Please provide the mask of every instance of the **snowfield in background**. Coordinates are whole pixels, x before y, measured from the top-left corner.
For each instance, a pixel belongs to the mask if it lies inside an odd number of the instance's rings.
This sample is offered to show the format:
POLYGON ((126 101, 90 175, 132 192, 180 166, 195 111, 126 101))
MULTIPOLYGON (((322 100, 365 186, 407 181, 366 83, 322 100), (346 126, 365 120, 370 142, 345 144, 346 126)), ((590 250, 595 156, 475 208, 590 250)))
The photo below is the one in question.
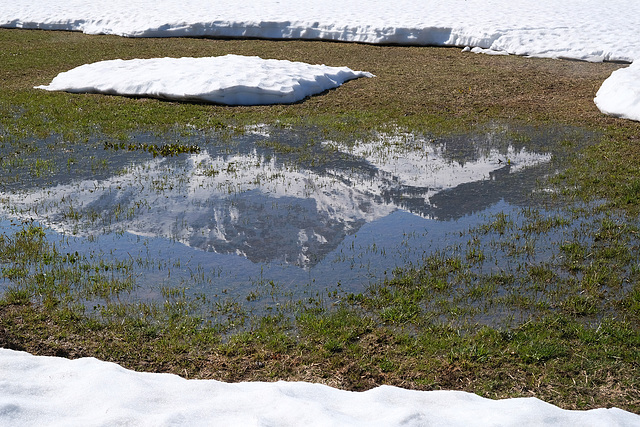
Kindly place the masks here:
POLYGON ((418 2, 410 0, 322 0, 248 0, 240 2, 228 0, 160 0, 152 2, 131 0, 112 0, 105 2, 82 0, 14 0, 0 6, 0 27, 54 29, 80 31, 91 34, 111 34, 133 37, 215 36, 334 40, 352 42, 428 45, 468 46, 503 51, 513 54, 543 57, 568 58, 593 61, 613 60, 630 62, 640 56, 640 41, 637 36, 637 18, 640 14, 640 4, 634 0, 565 0, 561 2, 554 0, 422 0, 418 2))
MULTIPOLYGON (((589 61, 618 61, 630 63, 640 58, 640 38, 638 34, 638 18, 640 14, 640 0, 446 0, 398 0, 391 2, 387 0, 248 0, 240 2, 228 0, 158 0, 153 2, 130 0, 112 0, 98 3, 88 0, 14 0, 0 5, 0 26, 10 28, 30 28, 80 31, 90 34, 113 34, 132 37, 160 37, 197 36, 252 37, 282 39, 315 39, 357 42, 470 47, 477 52, 504 53, 537 57, 575 59, 589 61)), ((605 113, 640 121, 640 72, 637 67, 629 67, 616 72, 615 78, 599 91, 597 104, 605 113)))
POLYGON ((457 391, 414 391, 388 386, 383 386, 364 392, 341 391, 324 385, 299 382, 249 382, 230 384, 212 380, 187 380, 176 375, 132 372, 114 364, 91 358, 68 360, 63 358, 35 356, 17 351, 0 349, 0 425, 88 426, 110 425, 162 426, 167 425, 204 426, 218 425, 223 426, 425 426, 529 426, 556 425, 565 427, 606 426, 636 426, 640 424, 640 416, 615 408, 584 411, 566 411, 534 398, 491 400, 469 393, 457 391))

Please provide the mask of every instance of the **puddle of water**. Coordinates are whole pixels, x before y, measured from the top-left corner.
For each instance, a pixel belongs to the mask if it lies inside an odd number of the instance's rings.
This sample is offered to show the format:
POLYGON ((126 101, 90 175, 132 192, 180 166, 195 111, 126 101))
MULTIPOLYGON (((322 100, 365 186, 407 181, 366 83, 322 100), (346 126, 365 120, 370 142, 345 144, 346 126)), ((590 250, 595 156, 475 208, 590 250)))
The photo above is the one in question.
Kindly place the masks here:
MULTIPOLYGON (((269 282, 281 292, 296 295, 340 286, 343 290, 358 292, 401 266, 417 262, 435 250, 455 247, 462 242, 460 235, 497 212, 514 212, 536 189, 536 180, 557 171, 558 141, 567 136, 565 130, 528 131, 527 138, 514 138, 515 132, 501 126, 484 133, 437 140, 415 135, 378 135, 369 140, 341 143, 325 140, 307 130, 258 128, 236 136, 216 139, 195 137, 187 142, 201 147, 198 153, 156 158, 143 150, 132 151, 105 149, 104 141, 59 145, 52 140, 2 147, 0 215, 6 219, 35 221, 56 232, 48 237, 66 250, 108 259, 133 260, 139 291, 136 296, 145 299, 161 299, 160 287, 188 286, 191 292, 243 300, 255 296, 256 289, 269 282)), ((166 144, 166 140, 140 135, 136 139, 146 144, 166 144)), ((6 234, 12 229, 5 220, 2 226, 6 234)))

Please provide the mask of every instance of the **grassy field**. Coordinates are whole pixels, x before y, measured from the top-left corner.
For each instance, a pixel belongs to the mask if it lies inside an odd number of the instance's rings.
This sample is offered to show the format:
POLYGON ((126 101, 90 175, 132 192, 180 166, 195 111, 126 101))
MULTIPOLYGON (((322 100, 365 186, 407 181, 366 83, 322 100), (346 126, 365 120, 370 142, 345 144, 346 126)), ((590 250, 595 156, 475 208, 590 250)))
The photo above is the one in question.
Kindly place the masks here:
POLYGON ((323 295, 293 304, 269 315, 250 316, 227 306, 219 321, 209 321, 210 302, 190 300, 178 292, 167 292, 165 304, 155 306, 120 303, 118 297, 130 289, 125 266, 74 257, 49 244, 41 227, 27 223, 17 232, 0 235, 0 264, 7 288, 0 301, 0 346, 41 354, 69 357, 95 356, 137 370, 175 373, 188 378, 213 378, 228 381, 259 380, 299 380, 319 382, 346 389, 364 390, 384 383, 423 390, 444 389, 468 390, 490 398, 535 396, 564 408, 579 409, 616 406, 640 414, 640 274, 638 212, 640 205, 640 123, 604 116, 592 102, 601 82, 620 65, 477 55, 450 48, 383 46, 321 42, 195 39, 133 39, 72 33, 0 29, 0 144, 12 152, 29 151, 29 138, 57 137, 56 149, 64 149, 65 141, 82 141, 100 135, 125 141, 132 132, 231 131, 252 124, 315 127, 337 138, 399 129, 436 135, 462 134, 498 122, 531 127, 572 126, 599 136, 594 144, 576 149, 564 170, 543 185, 555 189, 538 202, 554 209, 527 208, 517 215, 499 213, 465 235, 469 243, 454 253, 432 253, 419 265, 405 266, 359 294, 323 295), (376 78, 352 80, 339 88, 292 105, 233 107, 118 97, 44 92, 33 88, 78 65, 105 59, 223 55, 229 53, 327 64, 372 72, 376 78), (546 261, 528 261, 551 236, 560 236, 546 261), (84 302, 98 297, 110 301, 97 315, 86 313, 84 302), (498 312, 510 314, 505 322, 490 325, 480 319, 498 312), (482 267, 505 262, 512 267, 498 270, 482 267))

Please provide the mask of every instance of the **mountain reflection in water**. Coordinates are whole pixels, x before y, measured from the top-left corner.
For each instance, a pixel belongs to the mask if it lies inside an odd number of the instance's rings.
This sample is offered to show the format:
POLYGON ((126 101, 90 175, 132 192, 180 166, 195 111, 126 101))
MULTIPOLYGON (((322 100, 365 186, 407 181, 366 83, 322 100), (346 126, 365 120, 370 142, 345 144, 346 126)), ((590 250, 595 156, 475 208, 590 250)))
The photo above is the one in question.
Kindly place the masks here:
POLYGON ((433 143, 426 139, 407 140, 406 136, 383 136, 371 142, 359 142, 350 146, 327 141, 311 149, 321 151, 325 160, 313 166, 310 162, 294 162, 290 154, 279 154, 265 146, 248 142, 235 145, 237 150, 230 152, 229 147, 209 147, 197 154, 152 159, 130 165, 122 172, 103 179, 83 179, 39 189, 32 189, 2 195, 5 214, 35 220, 61 233, 83 236, 97 235, 107 232, 126 232, 137 235, 171 239, 200 250, 239 255, 257 263, 278 261, 307 268, 316 264, 364 224, 371 223, 398 210, 404 210, 428 219, 443 220, 455 219, 479 211, 508 197, 510 192, 522 195, 524 186, 532 186, 539 173, 528 173, 550 162, 551 154, 530 152, 527 148, 503 144, 502 149, 492 146, 492 134, 467 146, 463 156, 457 147, 464 142, 433 143))

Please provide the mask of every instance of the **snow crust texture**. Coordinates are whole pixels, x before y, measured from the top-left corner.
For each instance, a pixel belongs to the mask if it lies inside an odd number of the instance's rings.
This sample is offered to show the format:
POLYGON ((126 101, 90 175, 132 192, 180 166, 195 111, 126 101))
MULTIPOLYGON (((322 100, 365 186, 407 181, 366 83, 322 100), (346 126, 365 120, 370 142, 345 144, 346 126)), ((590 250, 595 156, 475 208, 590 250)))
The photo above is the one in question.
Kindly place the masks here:
POLYGON ((638 426, 640 417, 618 409, 598 409, 587 411, 567 411, 534 398, 522 398, 493 401, 469 393, 454 391, 440 391, 422 392, 384 386, 364 392, 348 392, 318 384, 287 382, 264 383, 258 382, 229 384, 211 380, 187 380, 171 374, 140 373, 127 370, 115 364, 91 358, 69 360, 61 358, 36 356, 12 350, 0 349, 0 425, 88 426, 99 425, 125 425, 148 426, 181 425, 198 426, 213 425, 236 426, 272 425, 283 426, 421 426, 426 425, 449 426, 490 426, 507 425, 530 426, 550 425, 575 426, 638 426))
POLYGON ((360 77, 373 77, 371 73, 350 70, 346 67, 332 67, 280 60, 232 55, 217 57, 191 58, 162 58, 123 60, 119 59, 87 64, 59 74, 49 85, 37 87, 52 91, 84 92, 136 96, 145 96, 175 100, 199 101, 231 105, 248 105, 294 103, 307 97, 339 86, 348 80, 360 77))

